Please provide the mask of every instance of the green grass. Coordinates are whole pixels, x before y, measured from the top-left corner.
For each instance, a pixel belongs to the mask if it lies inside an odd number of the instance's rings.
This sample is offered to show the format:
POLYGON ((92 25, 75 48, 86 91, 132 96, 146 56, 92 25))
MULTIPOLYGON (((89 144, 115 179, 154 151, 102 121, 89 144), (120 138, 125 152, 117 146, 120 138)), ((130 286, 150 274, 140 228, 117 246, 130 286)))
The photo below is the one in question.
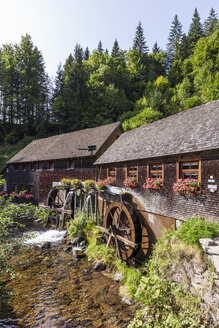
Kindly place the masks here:
POLYGON ((72 238, 80 236, 82 237, 86 237, 86 233, 95 227, 94 222, 91 216, 90 215, 87 219, 86 213, 79 211, 78 211, 73 220, 70 221, 70 224, 68 229, 69 233, 72 238))
POLYGON ((174 231, 174 236, 189 245, 200 245, 199 240, 199 239, 204 238, 210 238, 212 239, 219 236, 219 224, 217 223, 206 222, 200 218, 189 218, 175 233, 174 231))
MULTIPOLYGON (((170 232, 166 231, 163 236, 158 241, 154 247, 153 255, 141 268, 147 273, 142 276, 141 271, 129 267, 118 257, 114 249, 108 248, 101 243, 101 234, 97 229, 93 230, 86 253, 89 261, 105 263, 109 271, 114 275, 118 272, 122 274, 121 284, 125 290, 125 296, 133 300, 138 306, 138 310, 133 321, 129 324, 128 328, 185 328, 189 327, 198 328, 210 327, 208 314, 201 306, 201 298, 196 294, 191 294, 189 286, 185 280, 179 284, 171 279, 173 273, 172 268, 173 263, 180 265, 182 258, 186 258, 191 261, 193 260, 207 263, 199 246, 198 238, 211 237, 218 236, 218 224, 208 223, 198 218, 194 218, 185 222, 177 232, 170 232)), ((212 271, 212 267, 207 267, 210 275, 212 271)))

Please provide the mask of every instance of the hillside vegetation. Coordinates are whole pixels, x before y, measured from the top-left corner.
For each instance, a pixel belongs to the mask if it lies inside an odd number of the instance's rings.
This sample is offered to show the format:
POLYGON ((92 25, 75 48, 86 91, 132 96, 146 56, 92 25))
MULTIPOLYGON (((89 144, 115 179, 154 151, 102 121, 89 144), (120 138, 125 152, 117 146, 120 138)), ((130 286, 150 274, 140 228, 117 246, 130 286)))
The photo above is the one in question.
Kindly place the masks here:
POLYGON ((156 41, 151 52, 149 52, 141 23, 137 26, 132 46, 127 50, 122 50, 116 39, 110 52, 104 48, 100 40, 97 49, 90 52, 88 48, 84 49, 77 43, 74 50, 68 57, 63 67, 59 65, 54 83, 53 84, 45 70, 43 55, 33 43, 30 35, 22 36, 20 44, 5 44, 0 49, 0 125, 1 129, 0 144, 0 167, 5 166, 5 160, 10 157, 29 141, 28 137, 40 138, 52 135, 100 125, 120 120, 125 130, 129 130, 192 107, 215 100, 219 98, 219 24, 217 13, 212 9, 202 25, 198 11, 195 9, 187 36, 183 31, 182 26, 176 14, 171 25, 166 50, 160 49, 156 41))

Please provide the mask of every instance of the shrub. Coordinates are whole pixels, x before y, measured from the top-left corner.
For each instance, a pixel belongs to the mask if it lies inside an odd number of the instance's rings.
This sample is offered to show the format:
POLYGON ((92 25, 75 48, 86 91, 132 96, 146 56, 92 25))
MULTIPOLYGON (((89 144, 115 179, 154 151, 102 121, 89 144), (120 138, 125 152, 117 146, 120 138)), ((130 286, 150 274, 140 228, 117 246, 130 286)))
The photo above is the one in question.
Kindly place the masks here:
POLYGON ((194 244, 200 245, 199 240, 199 239, 204 238, 211 238, 211 239, 219 236, 219 224, 215 223, 207 222, 200 218, 189 218, 174 234, 175 236, 180 239, 187 243, 189 245, 196 245, 194 244))
POLYGON ((73 237, 81 236, 85 237, 87 231, 92 229, 94 227, 94 223, 92 217, 87 217, 85 213, 81 212, 78 212, 73 220, 70 221, 70 225, 68 229, 70 236, 73 237))

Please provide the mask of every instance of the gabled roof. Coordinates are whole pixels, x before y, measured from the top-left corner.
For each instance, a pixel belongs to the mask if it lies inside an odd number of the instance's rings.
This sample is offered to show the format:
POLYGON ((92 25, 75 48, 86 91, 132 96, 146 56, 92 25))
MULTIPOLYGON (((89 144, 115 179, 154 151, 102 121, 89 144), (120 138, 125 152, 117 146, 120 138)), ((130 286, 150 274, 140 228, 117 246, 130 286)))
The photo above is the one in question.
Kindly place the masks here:
POLYGON ((90 128, 59 135, 56 135, 51 137, 35 140, 34 140, 8 161, 8 163, 27 162, 38 161, 51 160, 72 158, 85 157, 91 156, 90 152, 86 150, 78 150, 78 148, 86 148, 92 145, 96 145, 96 151, 94 151, 93 155, 97 155, 99 151, 112 134, 120 127, 122 130, 121 124, 118 122, 114 123, 92 128, 90 128))
POLYGON ((171 155, 188 153, 207 150, 219 149, 219 100, 217 100, 212 102, 186 110, 176 114, 136 129, 134 129, 123 134, 113 143, 95 163, 96 164, 102 164, 129 161, 132 160, 152 158, 171 155))

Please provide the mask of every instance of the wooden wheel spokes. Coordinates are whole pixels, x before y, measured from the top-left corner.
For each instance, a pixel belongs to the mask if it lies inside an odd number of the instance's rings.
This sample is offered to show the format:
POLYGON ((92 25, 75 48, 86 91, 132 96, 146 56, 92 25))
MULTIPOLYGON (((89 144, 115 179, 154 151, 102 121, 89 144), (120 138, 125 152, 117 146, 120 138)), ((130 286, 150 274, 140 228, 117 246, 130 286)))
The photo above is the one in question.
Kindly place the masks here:
POLYGON ((136 216, 133 209, 129 203, 125 204, 118 202, 112 202, 109 206, 106 212, 104 220, 104 229, 100 229, 107 234, 107 246, 111 245, 116 248, 119 256, 124 260, 126 260, 132 256, 138 247, 139 240, 138 235, 138 229, 139 225, 134 222, 138 220, 136 220, 136 216))
POLYGON ((47 203, 51 208, 62 208, 64 204, 64 197, 63 192, 60 188, 56 187, 56 188, 51 189, 48 196, 47 203))

